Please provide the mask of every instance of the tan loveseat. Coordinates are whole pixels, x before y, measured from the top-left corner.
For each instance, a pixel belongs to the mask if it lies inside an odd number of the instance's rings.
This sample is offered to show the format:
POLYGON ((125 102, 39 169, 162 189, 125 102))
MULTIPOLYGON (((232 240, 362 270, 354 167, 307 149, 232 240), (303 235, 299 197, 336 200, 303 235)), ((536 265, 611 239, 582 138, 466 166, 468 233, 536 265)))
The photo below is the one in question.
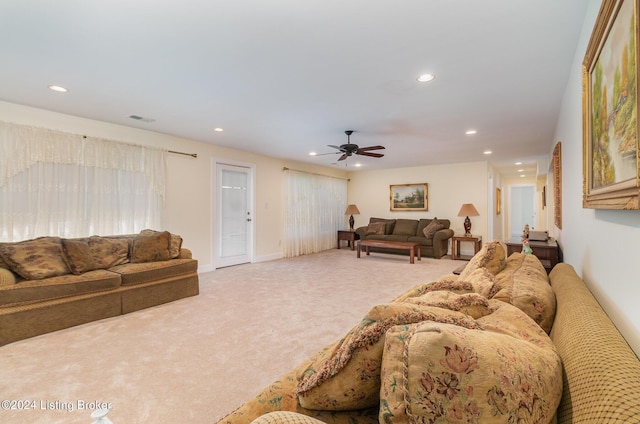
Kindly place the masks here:
POLYGON ((188 249, 182 247, 182 237, 166 232, 144 230, 140 234, 132 235, 64 239, 57 237, 45 237, 14 243, 0 243, 0 346, 12 342, 104 318, 112 317, 198 294, 199 290, 197 263, 188 249))
POLYGON ((344 337, 278 380, 219 422, 264 424, 287 423, 405 423, 409 422, 458 423, 469 422, 576 423, 640 423, 640 362, 570 265, 558 263, 549 276, 535 256, 516 253, 505 259, 504 248, 495 242, 485 245, 458 277, 447 275, 437 281, 416 286, 387 304, 377 306, 344 337))
MULTIPOLYGON (((447 219, 390 219, 371 217, 368 225, 356 229, 356 232, 361 240, 379 240, 405 242, 414 242, 420 244, 421 256, 439 259, 448 253, 448 241, 453 237, 454 233, 450 226, 450 221, 447 219)), ((399 250, 370 247, 371 251, 375 251, 387 253, 398 253, 399 250)))

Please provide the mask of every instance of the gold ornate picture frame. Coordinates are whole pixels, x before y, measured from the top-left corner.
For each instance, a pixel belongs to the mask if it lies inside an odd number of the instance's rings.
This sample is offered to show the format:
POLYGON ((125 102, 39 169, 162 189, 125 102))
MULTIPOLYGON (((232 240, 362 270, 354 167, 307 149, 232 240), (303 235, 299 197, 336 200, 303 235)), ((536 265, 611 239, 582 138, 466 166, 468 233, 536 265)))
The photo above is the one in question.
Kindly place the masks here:
POLYGON ((390 211, 428 211, 428 183, 421 183, 419 184, 390 185, 390 211))
POLYGON ((501 190, 500 188, 496 188, 496 195, 495 197, 496 203, 495 207, 496 215, 500 215, 501 213, 501 205, 502 201, 501 190))
POLYGON ((638 9, 640 0, 604 0, 600 9, 583 62, 583 207, 601 209, 639 209, 640 177, 640 168, 638 136, 640 132, 638 125, 638 9))

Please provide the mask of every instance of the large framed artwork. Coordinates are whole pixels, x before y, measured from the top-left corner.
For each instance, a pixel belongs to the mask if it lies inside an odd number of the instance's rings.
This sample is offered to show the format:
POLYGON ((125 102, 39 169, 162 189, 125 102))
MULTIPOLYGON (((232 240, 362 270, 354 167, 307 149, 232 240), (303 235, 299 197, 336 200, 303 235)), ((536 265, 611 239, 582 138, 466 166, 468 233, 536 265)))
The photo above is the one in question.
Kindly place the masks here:
POLYGON ((601 209, 639 209, 640 175, 639 145, 638 140, 639 129, 638 124, 638 9, 640 0, 603 0, 583 62, 583 207, 601 209))
POLYGON ((390 185, 390 211, 428 211, 428 183, 422 183, 419 184, 390 185))

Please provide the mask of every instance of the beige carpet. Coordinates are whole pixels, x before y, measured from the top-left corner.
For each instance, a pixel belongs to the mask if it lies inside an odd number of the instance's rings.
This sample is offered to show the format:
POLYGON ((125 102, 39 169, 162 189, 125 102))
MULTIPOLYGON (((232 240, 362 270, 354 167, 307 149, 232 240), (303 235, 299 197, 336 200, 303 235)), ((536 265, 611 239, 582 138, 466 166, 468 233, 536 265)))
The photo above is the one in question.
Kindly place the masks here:
POLYGON ((110 402, 112 409, 108 416, 114 424, 155 423, 213 423, 252 397, 262 388, 323 347, 344 335, 374 305, 387 302, 416 284, 435 280, 443 274, 450 273, 462 263, 445 258, 438 260, 427 258, 410 266, 407 256, 373 253, 358 260, 352 250, 334 250, 288 259, 229 267, 200 275, 200 295, 141 311, 52 333, 0 347, 0 400, 16 400, 10 406, 30 409, 6 410, 6 401, 0 410, 0 423, 92 423, 90 415, 95 406, 110 402))

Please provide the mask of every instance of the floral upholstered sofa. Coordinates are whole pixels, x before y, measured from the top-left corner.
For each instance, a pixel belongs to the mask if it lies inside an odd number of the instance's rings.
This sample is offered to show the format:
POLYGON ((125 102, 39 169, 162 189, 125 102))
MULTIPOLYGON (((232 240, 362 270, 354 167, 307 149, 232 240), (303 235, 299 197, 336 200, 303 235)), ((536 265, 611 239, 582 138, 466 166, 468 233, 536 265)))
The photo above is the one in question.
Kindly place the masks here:
POLYGON ((138 235, 129 235, 67 239, 56 237, 45 237, 13 243, 0 243, 0 346, 9 343, 49 332, 150 307, 200 293, 196 261, 190 251, 182 246, 182 238, 166 231, 143 230, 138 235))
POLYGON ((566 264, 558 264, 549 276, 536 256, 514 253, 506 259, 504 247, 496 241, 485 245, 459 276, 445 275, 437 281, 416 286, 386 304, 376 306, 345 336, 297 367, 221 420, 219 424, 251 423, 258 424, 292 423, 555 423, 640 422, 640 362, 571 267, 566 264))

